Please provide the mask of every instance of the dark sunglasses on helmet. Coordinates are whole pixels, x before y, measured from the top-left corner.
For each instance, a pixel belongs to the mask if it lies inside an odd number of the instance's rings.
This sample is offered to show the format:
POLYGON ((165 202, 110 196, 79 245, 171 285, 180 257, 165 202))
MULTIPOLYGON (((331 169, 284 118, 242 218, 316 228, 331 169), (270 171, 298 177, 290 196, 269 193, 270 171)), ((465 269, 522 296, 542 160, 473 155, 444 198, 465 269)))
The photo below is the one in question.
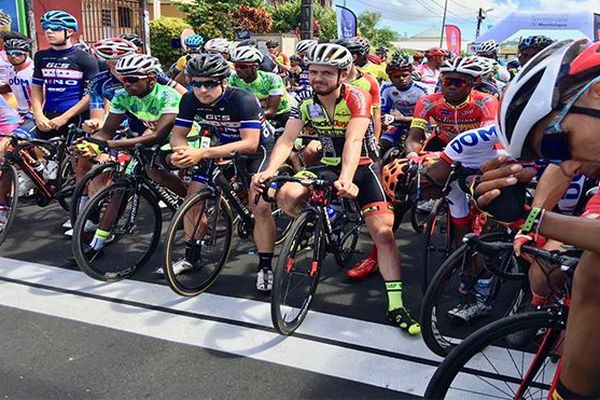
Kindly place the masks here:
POLYGON ((220 85, 222 81, 218 80, 212 80, 206 81, 192 80, 190 83, 191 86, 195 88, 201 88, 203 87, 207 89, 211 89, 216 87, 220 85))
POLYGON ((472 84, 471 83, 471 82, 467 80, 458 78, 443 78, 441 81, 442 85, 447 87, 449 86, 453 86, 459 88, 464 88, 472 84))
POLYGON ((63 31, 67 29, 65 26, 59 24, 49 23, 45 23, 42 25, 42 29, 45 31, 49 30, 54 31, 63 31))

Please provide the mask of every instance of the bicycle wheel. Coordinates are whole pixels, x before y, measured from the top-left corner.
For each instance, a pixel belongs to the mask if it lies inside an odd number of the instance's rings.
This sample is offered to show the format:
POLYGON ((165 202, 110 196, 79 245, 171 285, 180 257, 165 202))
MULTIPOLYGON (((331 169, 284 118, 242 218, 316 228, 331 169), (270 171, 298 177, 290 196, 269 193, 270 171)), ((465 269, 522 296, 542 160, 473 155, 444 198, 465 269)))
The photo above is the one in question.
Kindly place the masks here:
POLYGON ((414 231, 419 234, 423 233, 427 224, 430 210, 426 209, 424 205, 429 203, 431 201, 426 201, 424 202, 419 202, 412 207, 410 211, 410 219, 411 225, 414 231), (421 210, 418 206, 422 206, 421 210))
POLYGON ((428 217, 427 224, 425 230, 425 237, 422 268, 423 274, 422 291, 425 292, 429 283, 430 277, 434 275, 437 270, 452 252, 452 239, 453 241, 449 206, 445 199, 436 200, 428 217))
POLYGON ((480 399, 484 398, 505 399, 545 399, 555 376, 557 365, 556 360, 560 358, 562 349, 564 324, 566 321, 547 310, 516 315, 499 320, 482 328, 467 338, 446 357, 432 377, 424 395, 428 399, 480 399), (533 339, 526 344, 516 345, 511 342, 510 336, 523 331, 535 332, 533 339))
POLYGON ((4 218, 4 222, 0 222, 0 244, 2 244, 7 237, 10 228, 14 220, 17 211, 18 195, 18 189, 17 172, 14 166, 8 163, 3 163, 0 169, 0 182, 3 182, 6 186, 6 196, 4 204, 3 203, 5 213, 4 218))
MULTIPOLYGON (((274 270, 274 281, 271 299, 271 316, 274 327, 281 334, 290 335, 300 326, 308 311, 318 284, 320 272, 320 264, 324 254, 319 255, 315 261, 315 237, 314 228, 317 223, 318 216, 314 210, 305 210, 293 223, 288 236, 284 242, 274 270)), ((322 234, 316 239, 321 241, 319 248, 323 249, 324 240, 322 234)))
POLYGON ((75 181, 75 175, 72 167, 71 156, 66 156, 60 163, 58 176, 57 177, 57 191, 56 197, 60 205, 65 211, 70 212, 70 201, 76 184, 75 181))
POLYGON ((333 232, 335 237, 330 238, 334 243, 333 253, 336 263, 343 268, 348 268, 355 264, 357 254, 356 247, 360 236, 362 224, 362 219, 360 210, 355 202, 345 202, 344 214, 338 217, 339 219, 333 223, 333 232))
POLYGON ((109 186, 113 183, 115 175, 115 170, 118 164, 114 162, 108 162, 110 163, 96 165, 89 171, 86 174, 75 187, 71 198, 70 215, 71 223, 74 225, 80 210, 86 205, 81 203, 82 196, 87 196, 89 201, 88 185, 99 176, 105 174, 107 179, 106 184, 104 187, 109 186))
POLYGON ((231 246, 233 221, 229 204, 220 196, 218 200, 210 191, 203 191, 187 199, 176 212, 169 226, 164 256, 164 265, 165 277, 171 289, 180 295, 190 297, 195 296, 203 292, 215 281, 227 260, 231 246), (176 263, 187 263, 185 268, 181 273, 175 274, 175 267, 176 263), (198 212, 202 207, 204 212, 198 212))
POLYGON ((74 229, 72 246, 75 259, 81 270, 93 278, 105 281, 117 281, 130 276, 139 270, 152 255, 159 242, 162 224, 161 214, 157 199, 149 190, 142 186, 140 191, 136 190, 135 184, 125 181, 116 183, 99 191, 88 203, 77 219, 74 229), (109 232, 102 248, 98 251, 94 251, 90 246, 93 242, 100 227, 108 225, 102 231, 109 232))
MULTIPOLYGON (((484 297, 476 294, 475 285, 479 278, 490 278, 489 270, 513 271, 522 268, 511 251, 494 257, 485 257, 470 249, 466 244, 458 249, 445 261, 431 281, 422 302, 420 318, 423 340, 431 351, 444 357, 465 337, 486 324, 501 317, 514 314, 525 297, 528 286, 526 279, 507 281, 498 277, 491 279, 489 296, 484 297)), ((500 233, 491 233, 480 236, 482 241, 513 241, 511 236, 500 233)))

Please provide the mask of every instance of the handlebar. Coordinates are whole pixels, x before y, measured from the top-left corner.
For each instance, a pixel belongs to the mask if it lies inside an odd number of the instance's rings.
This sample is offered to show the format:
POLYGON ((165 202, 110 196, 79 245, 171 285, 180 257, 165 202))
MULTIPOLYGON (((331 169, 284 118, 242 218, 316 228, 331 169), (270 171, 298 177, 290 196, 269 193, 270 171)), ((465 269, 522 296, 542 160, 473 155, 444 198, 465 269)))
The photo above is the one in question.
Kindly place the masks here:
MULTIPOLYGON (((274 202, 276 198, 269 196, 268 191, 269 187, 274 183, 279 183, 281 182, 286 183, 291 182, 298 183, 306 187, 325 188, 331 187, 333 185, 331 183, 325 180, 319 179, 302 178, 291 176, 284 175, 286 176, 276 176, 269 180, 264 183, 264 189, 261 194, 263 199, 267 202, 274 202)), ((257 195, 254 200, 256 205, 259 199, 259 195, 257 195)))

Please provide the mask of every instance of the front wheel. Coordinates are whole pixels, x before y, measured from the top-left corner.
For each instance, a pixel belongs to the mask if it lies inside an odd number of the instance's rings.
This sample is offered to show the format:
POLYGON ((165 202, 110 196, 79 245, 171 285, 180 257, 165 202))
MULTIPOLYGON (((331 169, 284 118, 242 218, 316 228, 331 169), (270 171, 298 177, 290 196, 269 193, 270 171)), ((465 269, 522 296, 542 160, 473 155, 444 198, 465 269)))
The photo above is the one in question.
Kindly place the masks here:
POLYGON ((323 236, 315 237, 315 227, 318 221, 318 215, 312 210, 305 210, 292 224, 289 234, 283 244, 274 271, 274 280, 271 299, 271 316, 274 327, 281 334, 290 335, 300 326, 308 311, 318 284, 322 257, 314 255, 316 241, 320 239, 321 243, 317 248, 323 249, 323 236))
POLYGON ((14 220, 16 214, 18 199, 18 187, 17 172, 14 166, 5 162, 0 169, 0 192, 4 192, 5 198, 4 203, 0 205, 2 208, 0 216, 0 244, 2 244, 7 237, 10 227, 14 220))
POLYGON ((553 312, 546 310, 512 316, 497 321, 482 328, 467 338, 446 357, 434 374, 426 390, 424 398, 433 399, 455 398, 460 399, 546 399, 557 370, 557 361, 562 353, 564 320, 553 312), (524 331, 531 332, 532 339, 524 343, 515 344, 513 337, 524 331))
POLYGON ((216 198, 210 191, 203 191, 187 199, 180 207, 172 219, 168 230, 164 256, 164 263, 165 277, 171 289, 180 295, 190 297, 198 295, 207 289, 217 278, 227 260, 231 248, 233 219, 229 205, 222 197, 216 198))
POLYGON ((72 244, 74 256, 80 269, 93 278, 105 281, 117 281, 135 274, 152 255, 159 242, 162 224, 161 214, 158 202, 152 193, 143 186, 138 190, 133 182, 124 181, 112 185, 103 189, 92 198, 78 217, 75 225, 72 244))
POLYGON ((422 272, 423 273, 422 290, 424 294, 429 284, 430 277, 434 275, 437 270, 452 252, 452 240, 453 240, 451 220, 449 206, 445 199, 441 199, 435 201, 429 214, 426 226, 424 231, 425 235, 422 272))

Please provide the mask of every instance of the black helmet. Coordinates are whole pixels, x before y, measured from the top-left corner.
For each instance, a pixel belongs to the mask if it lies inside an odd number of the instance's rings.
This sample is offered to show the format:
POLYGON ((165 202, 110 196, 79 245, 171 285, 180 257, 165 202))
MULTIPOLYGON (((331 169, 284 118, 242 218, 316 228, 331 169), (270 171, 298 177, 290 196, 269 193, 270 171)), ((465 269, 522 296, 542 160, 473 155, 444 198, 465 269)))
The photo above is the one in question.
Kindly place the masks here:
POLYGON ((546 36, 540 35, 530 36, 522 39, 518 45, 518 51, 520 52, 525 49, 530 48, 543 49, 554 43, 552 39, 546 36))
POLYGON ((412 70, 414 66, 411 59, 407 57, 404 57, 401 53, 396 53, 386 67, 386 73, 390 74, 392 72, 398 70, 412 70))
POLYGON ((383 55, 387 55, 389 51, 386 47, 382 46, 380 46, 375 50, 375 54, 378 55, 382 54, 383 55))
POLYGON ((279 43, 277 41, 273 40, 268 40, 266 43, 266 47, 269 48, 275 48, 279 46, 279 43))
POLYGON ((224 79, 230 76, 231 70, 228 63, 222 55, 218 53, 203 53, 192 56, 187 62, 184 73, 190 77, 202 77, 224 79))
POLYGON ((335 43, 341 45, 345 47, 349 50, 352 55, 363 56, 368 55, 370 50, 370 45, 368 40, 364 38, 360 37, 353 37, 351 38, 345 38, 337 40, 335 43))
POLYGON ((128 41, 140 48, 144 46, 144 44, 140 38, 135 34, 131 33, 124 33, 120 35, 119 36, 119 37, 128 41))
POLYGON ((18 38, 14 38, 8 40, 4 42, 4 49, 7 51, 14 50, 18 50, 26 52, 30 52, 31 50, 31 43, 29 40, 25 39, 18 38))

